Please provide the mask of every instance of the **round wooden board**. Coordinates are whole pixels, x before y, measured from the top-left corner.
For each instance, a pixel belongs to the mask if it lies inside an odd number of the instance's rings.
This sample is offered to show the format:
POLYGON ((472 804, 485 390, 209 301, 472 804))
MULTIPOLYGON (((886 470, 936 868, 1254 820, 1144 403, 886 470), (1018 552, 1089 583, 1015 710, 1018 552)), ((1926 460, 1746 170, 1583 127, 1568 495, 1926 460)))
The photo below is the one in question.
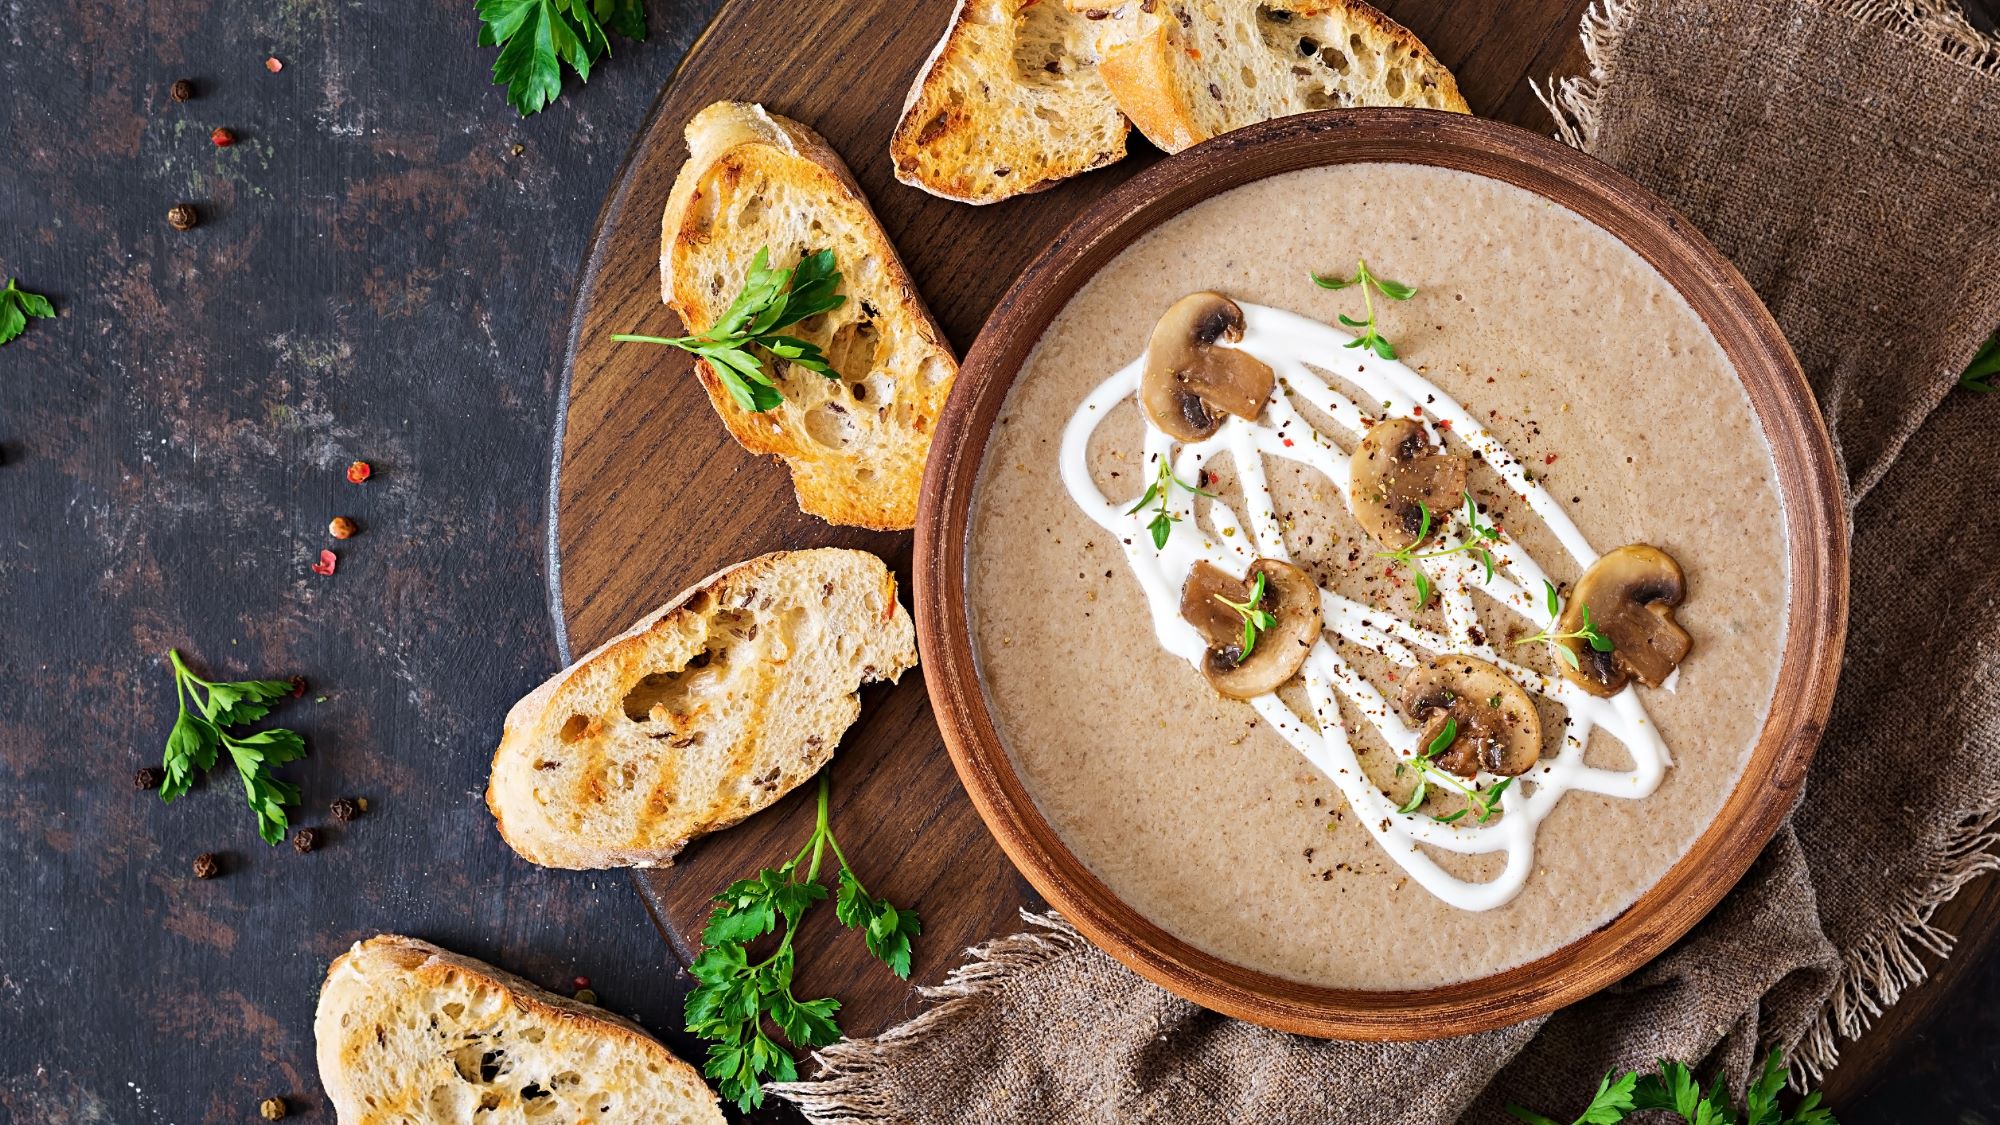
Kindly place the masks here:
MULTIPOLYGON (((844 155, 956 350, 963 355, 998 297, 1023 265, 1082 208, 1157 158, 1135 132, 1129 159, 1041 193, 982 208, 943 201, 894 181, 886 145, 910 82, 945 26, 952 0, 855 0, 835 6, 768 0, 728 0, 664 90, 602 210, 577 296, 551 495, 549 564, 552 604, 567 656, 587 651, 690 583, 726 564, 771 550, 836 545, 876 550, 895 568, 908 599, 911 537, 833 527, 798 512, 784 468, 742 452, 725 433, 680 352, 609 342, 612 332, 675 334, 678 322, 659 302, 659 215, 685 152, 681 129, 694 111, 717 99, 754 100, 811 125, 844 155)), ((919 669, 895 686, 864 691, 864 711, 833 762, 833 822, 871 890, 920 909, 925 924, 910 984, 938 983, 972 943, 1018 929, 1017 910, 1041 904, 1002 854, 962 791, 936 729, 919 669)), ((1576 33, 1587 0, 1514 0, 1508 4, 1454 5, 1447 0, 1378 0, 1378 6, 1422 37, 1455 73, 1475 112, 1542 131, 1550 125, 1528 81, 1583 69, 1576 33)), ((811 829, 810 786, 732 830, 695 842, 674 867, 634 875, 656 921, 683 961, 695 951, 712 895, 729 882, 790 856, 811 829)), ((871 1035, 919 1011, 914 989, 888 974, 823 910, 801 934, 798 978, 806 992, 838 995, 848 1034, 871 1035)), ((1828 1090, 1850 1096, 1887 1056, 1888 1035, 1873 1035, 1851 1050, 1828 1090)), ((1882 1025, 1908 1029, 1916 1005, 1905 1002, 1882 1025)), ((1974 887, 1949 913, 1969 916, 1974 887)))

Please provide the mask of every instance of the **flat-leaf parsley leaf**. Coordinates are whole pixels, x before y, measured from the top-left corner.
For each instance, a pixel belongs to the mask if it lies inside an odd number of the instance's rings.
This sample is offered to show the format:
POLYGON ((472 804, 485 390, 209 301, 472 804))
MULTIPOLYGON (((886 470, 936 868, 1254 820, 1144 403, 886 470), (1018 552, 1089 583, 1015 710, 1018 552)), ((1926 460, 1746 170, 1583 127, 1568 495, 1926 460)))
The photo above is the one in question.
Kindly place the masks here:
MULTIPOLYGON (((1821 1105, 1818 1092, 1807 1093, 1789 1114, 1778 1106, 1778 1096, 1784 1085, 1783 1053, 1773 1049, 1746 1091, 1740 1115, 1732 1105, 1720 1076, 1705 1094, 1686 1065, 1661 1059, 1653 1073, 1629 1072, 1622 1075, 1606 1074, 1589 1104, 1571 1125, 1620 1125, 1631 1113, 1657 1110, 1669 1112, 1687 1125, 1838 1125, 1832 1113, 1821 1105)), ((1529 1125, 1564 1125, 1559 1120, 1510 1104, 1506 1111, 1529 1125)))
POLYGON ((0 290, 0 345, 9 342, 24 332, 29 318, 53 318, 56 314, 50 301, 44 296, 20 289, 11 277, 4 290, 0 290))
POLYGON ((763 1104, 765 1081, 794 1081, 797 1071, 789 1050, 770 1034, 766 1019, 792 1047, 810 1049, 829 1045, 842 1035, 835 1018, 840 1002, 832 997, 801 1000, 793 993, 794 938, 803 915, 829 894, 818 878, 823 857, 829 850, 839 865, 834 913, 843 926, 860 931, 869 952, 905 980, 911 968, 911 941, 922 932, 917 912, 871 896, 851 867, 829 825, 827 773, 820 776, 815 827, 804 847, 783 865, 731 885, 714 899, 717 905, 703 934, 704 948, 689 969, 698 982, 685 1004, 687 1030, 711 1042, 703 1073, 718 1080, 720 1092, 746 1112, 763 1104), (748 946, 783 927, 783 935, 770 955, 753 961, 748 946))
POLYGON ((640 42, 647 36, 643 0, 478 0, 476 11, 482 23, 477 42, 483 47, 501 46, 491 73, 495 84, 506 85, 508 100, 523 117, 540 111, 560 95, 562 84, 562 68, 565 63, 586 83, 593 66, 610 51, 609 31, 640 42))
POLYGON ((222 750, 227 750, 245 789, 246 800, 258 817, 260 837, 273 846, 283 840, 289 826, 286 806, 300 803, 299 787, 276 777, 272 768, 305 757, 304 739, 292 730, 274 728, 238 735, 227 729, 261 720, 275 701, 295 693, 292 682, 284 680, 209 682, 191 671, 175 649, 169 652, 180 710, 164 749, 161 800, 171 802, 187 792, 197 772, 213 768, 222 750))
POLYGON ((771 268, 767 246, 757 250, 741 290, 716 323, 703 333, 674 338, 614 333, 613 341, 649 343, 679 348, 707 361, 736 404, 747 412, 764 412, 779 406, 784 398, 758 355, 758 351, 831 379, 839 379, 818 345, 777 331, 842 306, 847 298, 836 292, 843 280, 831 249, 807 253, 794 268, 771 268))

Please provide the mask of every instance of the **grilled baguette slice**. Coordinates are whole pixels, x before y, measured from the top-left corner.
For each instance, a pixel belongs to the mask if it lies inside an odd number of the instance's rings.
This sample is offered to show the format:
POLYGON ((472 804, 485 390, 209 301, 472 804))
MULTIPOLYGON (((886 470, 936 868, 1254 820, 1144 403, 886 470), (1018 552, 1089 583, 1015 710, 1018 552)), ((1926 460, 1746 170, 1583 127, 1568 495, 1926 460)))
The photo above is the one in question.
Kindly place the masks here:
POLYGON ((1452 75, 1411 32, 1360 0, 1121 0, 1068 0, 1069 6, 1091 17, 1101 74, 1121 109, 1152 143, 1175 153, 1214 136, 1266 119, 1320 109, 1363 106, 1410 106, 1469 113, 1452 75))
POLYGON ((858 689, 863 682, 897 678, 917 661, 912 620, 897 600, 895 578, 879 558, 864 551, 826 548, 762 555, 712 575, 540 686, 510 709, 493 763, 486 800, 504 838, 523 858, 545 866, 576 869, 664 866, 694 837, 727 827, 766 807, 821 769, 859 712, 858 689))
POLYGON ((357 944, 332 962, 320 995, 314 1028, 320 1077, 340 1125, 454 1125, 475 1120, 642 1121, 659 1125, 724 1125, 718 1101, 698 1073, 635 1025, 608 1012, 548 993, 510 974, 412 938, 384 935, 357 944))
POLYGON ((1096 69, 1088 21, 1058 0, 959 0, 947 29, 912 86, 890 146, 897 179, 945 198, 979 205, 1046 188, 1066 178, 1123 158, 1129 126, 1096 69))
POLYGON ((661 256, 663 297, 694 334, 714 324, 739 292, 758 249, 768 247, 770 265, 789 269, 808 251, 833 249, 848 301, 840 308, 784 331, 820 345, 840 377, 835 379, 765 357, 785 401, 760 414, 738 407, 706 360, 695 361, 699 377, 733 438, 753 453, 776 455, 789 465, 801 510, 833 523, 896 531, 914 526, 919 481, 935 424, 957 372, 957 362, 848 168, 816 133, 750 103, 718 102, 697 113, 685 130, 690 156, 678 174, 664 213, 661 256))

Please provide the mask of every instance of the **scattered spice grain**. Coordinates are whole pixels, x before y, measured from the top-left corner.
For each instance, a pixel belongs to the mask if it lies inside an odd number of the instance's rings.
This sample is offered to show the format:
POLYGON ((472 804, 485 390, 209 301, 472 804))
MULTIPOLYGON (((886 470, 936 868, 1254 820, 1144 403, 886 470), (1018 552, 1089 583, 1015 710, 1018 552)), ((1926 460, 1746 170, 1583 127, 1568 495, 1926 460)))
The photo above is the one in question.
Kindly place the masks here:
POLYGON ((194 859, 192 867, 195 878, 204 880, 213 878, 220 874, 221 866, 218 857, 211 853, 203 852, 194 859))

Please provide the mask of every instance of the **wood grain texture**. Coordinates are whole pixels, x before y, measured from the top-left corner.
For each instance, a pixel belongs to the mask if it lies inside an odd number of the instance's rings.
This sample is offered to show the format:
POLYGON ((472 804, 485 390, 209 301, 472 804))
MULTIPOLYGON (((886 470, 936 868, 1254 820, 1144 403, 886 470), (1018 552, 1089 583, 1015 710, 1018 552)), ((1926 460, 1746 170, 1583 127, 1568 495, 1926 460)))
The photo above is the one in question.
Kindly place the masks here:
POLYGON ((1525 130, 1431 110, 1372 109, 1318 113, 1264 122, 1210 141, 1140 175, 1087 210, 1004 294, 968 358, 936 436, 919 511, 915 563, 919 640, 945 738, 972 800, 1018 867, 1081 931, 1136 972, 1213 1010, 1295 1033, 1351 1039, 1432 1039, 1503 1027, 1575 1002, 1637 969, 1690 929, 1747 870, 1795 801, 1831 705, 1846 626, 1847 520, 1830 439, 1788 343, 1740 274, 1671 208, 1601 162, 1525 130), (1500 179, 1551 200, 1618 237, 1674 286, 1714 334, 1743 384, 1773 453, 1785 510, 1790 582, 1784 650, 1772 707, 1741 778, 1711 825, 1655 885, 1610 923, 1534 962, 1463 984, 1396 992, 1314 987, 1229 963, 1181 941, 1125 904, 1069 851, 1029 797, 1002 744, 979 683, 967 612, 965 577, 971 507, 987 439, 1031 348, 1078 289, 1140 236, 1196 203, 1258 179, 1304 168, 1369 161, 1419 163, 1500 179))
MULTIPOLYGON (((610 346, 611 331, 671 332, 676 322, 657 300, 657 219, 685 151, 679 131, 695 110, 717 98, 756 99, 821 131, 854 170, 955 347, 965 349, 1009 280, 1065 221, 1158 158, 1139 140, 1127 161, 1038 195, 979 209, 945 202, 893 182, 885 147, 906 87, 948 18, 949 0, 900 5, 871 0, 833 11, 771 0, 728 0, 662 95, 600 215, 573 320, 566 429, 559 432, 551 491, 550 579, 557 619, 567 630, 565 653, 586 649, 714 566, 781 546, 852 545, 881 551, 909 584, 910 538, 832 528, 797 513, 782 466, 750 458, 728 441, 679 355, 610 346)), ((1004 859, 956 786, 918 676, 873 695, 834 765, 836 821, 870 858, 858 860, 875 889, 925 909, 927 936, 918 945, 915 982, 935 982, 957 961, 963 943, 1011 928, 1015 906, 1039 901, 1004 859)), ((1393 0, 1380 6, 1423 38, 1455 73, 1475 113, 1543 132, 1550 127, 1528 81, 1584 67, 1575 32, 1587 0, 1527 0, 1505 4, 1454 4, 1444 0, 1393 0)), ((714 890, 785 853, 809 828, 807 804, 797 796, 729 833, 692 846, 679 867, 637 878, 656 920, 685 957, 714 890)), ((850 1032, 868 1034, 917 1011, 911 991, 870 966, 839 934, 812 933, 800 971, 805 986, 839 992, 850 1032)), ((1831 1084, 1852 1094, 1868 1075, 1861 1068, 1888 1055, 1871 1035, 1831 1084)))

